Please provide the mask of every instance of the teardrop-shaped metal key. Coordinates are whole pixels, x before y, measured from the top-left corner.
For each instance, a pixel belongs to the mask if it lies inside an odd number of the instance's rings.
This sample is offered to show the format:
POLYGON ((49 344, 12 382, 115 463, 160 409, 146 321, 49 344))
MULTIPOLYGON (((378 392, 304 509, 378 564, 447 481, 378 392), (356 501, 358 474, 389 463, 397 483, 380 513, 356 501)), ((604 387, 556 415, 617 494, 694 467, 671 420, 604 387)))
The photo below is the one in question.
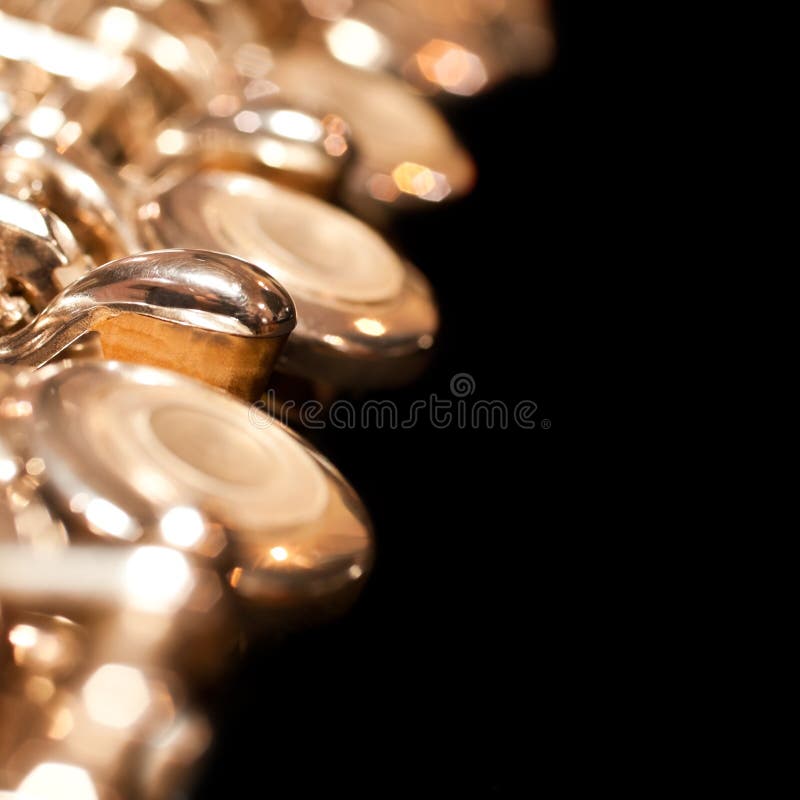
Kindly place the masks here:
POLYGON ((258 268, 231 255, 199 250, 165 250, 148 252, 112 261, 71 283, 24 329, 0 338, 0 363, 41 367, 90 331, 99 334, 103 356, 109 358, 171 369, 199 379, 250 400, 260 396, 285 340, 295 325, 294 304, 284 288, 258 268))

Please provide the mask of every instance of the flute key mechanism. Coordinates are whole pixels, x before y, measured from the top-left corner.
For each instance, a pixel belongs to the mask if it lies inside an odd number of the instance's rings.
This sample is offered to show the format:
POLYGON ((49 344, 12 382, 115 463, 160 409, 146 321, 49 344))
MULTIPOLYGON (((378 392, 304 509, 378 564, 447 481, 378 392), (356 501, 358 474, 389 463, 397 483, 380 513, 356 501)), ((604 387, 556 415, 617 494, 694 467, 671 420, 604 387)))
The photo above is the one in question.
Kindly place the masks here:
MULTIPOLYGON (((58 291, 89 270, 93 264, 82 252, 69 229, 60 218, 48 210, 5 194, 0 194, 0 291, 15 290, 27 307, 36 311, 42 310, 58 291)), ((13 327, 10 321, 5 327, 0 322, 0 329, 13 327)))
POLYGON ((117 259, 79 278, 62 291, 25 328, 0 338, 0 363, 41 367, 90 332, 97 332, 104 357, 166 368, 186 374, 248 399, 256 399, 263 391, 284 342, 296 323, 293 302, 281 285, 249 263, 229 255, 199 250, 160 250, 117 259))
POLYGON ((278 609, 316 603, 360 586, 372 560, 372 533, 368 516, 357 495, 331 464, 288 428, 237 399, 172 372, 118 362, 88 361, 58 364, 35 373, 22 370, 7 372, 0 407, 7 411, 0 419, 0 442, 5 442, 4 464, 12 494, 24 491, 43 502, 50 518, 61 523, 70 543, 127 543, 172 547, 218 570, 236 600, 257 617, 259 608, 278 609))

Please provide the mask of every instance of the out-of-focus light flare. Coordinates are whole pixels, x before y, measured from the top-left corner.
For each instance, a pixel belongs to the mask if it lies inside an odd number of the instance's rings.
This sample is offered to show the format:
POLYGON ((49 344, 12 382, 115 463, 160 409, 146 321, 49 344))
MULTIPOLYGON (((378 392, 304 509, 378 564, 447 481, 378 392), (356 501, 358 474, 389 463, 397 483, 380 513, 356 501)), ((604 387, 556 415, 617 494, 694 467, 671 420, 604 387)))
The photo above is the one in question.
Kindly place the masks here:
POLYGON ((115 55, 87 40, 57 32, 46 26, 7 15, 0 11, 0 28, 4 32, 0 39, 0 57, 34 64, 46 72, 71 79, 79 89, 89 90, 105 83, 121 86, 135 73, 134 63, 126 58, 115 55))
POLYGON ((65 707, 61 707, 55 714, 53 718, 49 729, 47 733, 48 738, 59 740, 66 738, 72 730, 74 726, 74 719, 71 711, 65 707))
POLYGON ((277 546, 270 549, 270 556, 276 561, 282 562, 287 560, 288 556, 288 551, 283 546, 277 546))
POLYGON ((91 778, 85 769, 69 764, 54 762, 48 762, 37 765, 23 780, 16 791, 20 800, 98 800, 98 796, 91 778))
POLYGON ((37 159, 43 157, 45 150, 42 143, 32 139, 23 139, 14 144, 14 152, 22 158, 31 159, 37 159))
POLYGON ((237 129, 244 133, 253 133, 261 127, 262 123, 260 116, 256 112, 249 110, 243 110, 236 114, 234 118, 234 123, 237 129))
POLYGON ((332 156, 337 157, 344 155, 349 148, 347 137, 349 133, 348 126, 342 118, 334 114, 327 114, 322 122, 324 128, 327 133, 323 143, 325 149, 328 154, 332 156))
POLYGON ((65 123, 66 119, 62 111, 58 108, 47 106, 41 106, 31 111, 28 117, 28 125, 30 130, 34 135, 45 138, 49 138, 55 135, 65 123))
POLYGON ((77 121, 71 120, 64 124, 62 128, 56 133, 55 140, 58 148, 63 151, 72 145, 79 139, 83 132, 81 125, 77 121))
POLYGON ((239 110, 240 106, 240 99, 234 95, 228 94, 219 94, 212 98, 208 103, 207 107, 210 115, 217 117, 226 117, 231 116, 239 110))
POLYGON ((134 539, 136 527, 127 513, 103 498, 94 498, 88 504, 84 513, 86 518, 90 525, 99 530, 117 538, 134 539))
POLYGON ((379 69, 388 61, 390 50, 389 42, 383 35, 368 25, 353 19, 341 19, 330 27, 325 34, 326 43, 332 55, 338 60, 349 65, 369 69, 379 69))
POLYGON ((150 692, 146 680, 139 669, 119 664, 105 664, 93 673, 84 686, 82 693, 84 704, 89 715, 94 721, 109 727, 120 729, 130 727, 144 714, 151 702, 150 692))
POLYGON ((42 458, 34 457, 26 461, 26 472, 33 477, 39 476, 45 471, 46 467, 45 463, 42 458))
POLYGON ((248 42, 239 46, 233 55, 233 63, 236 70, 239 74, 247 78, 254 79, 263 78, 269 71, 273 65, 272 54, 268 47, 252 42, 248 42))
POLYGON ((285 109, 280 109, 273 112, 269 118, 269 126, 273 132, 286 138, 302 141, 313 142, 319 139, 324 131, 321 125, 315 118, 301 112, 285 109))
POLYGON ((193 580, 186 559, 179 552, 166 548, 145 546, 138 548, 130 557, 125 568, 124 580, 126 595, 133 606, 139 610, 165 613, 179 607, 193 586, 193 580))
POLYGON ((276 141, 269 140, 260 144, 257 150, 258 156, 263 163, 274 168, 280 168, 286 163, 287 157, 287 152, 284 145, 276 141))
POLYGON ((446 197, 451 191, 449 184, 445 175, 422 165, 411 162, 403 162, 392 171, 392 177, 398 189, 404 193, 417 196, 422 199, 437 202, 446 197))
POLYGON ((252 80, 248 82, 244 89, 244 95, 246 100, 251 101, 279 93, 277 85, 266 79, 262 78, 252 80))
POLYGON ((202 516, 196 509, 189 507, 174 507, 163 516, 160 524, 161 532, 165 541, 177 547, 190 548, 197 544, 203 536, 205 529, 205 524, 202 516))
POLYGON ((38 631, 34 626, 23 624, 18 624, 9 631, 8 638, 9 642, 16 648, 28 649, 36 645, 38 638, 38 631))
POLYGON ((191 62, 191 58, 187 49, 181 40, 171 36, 163 35, 158 38, 152 48, 152 56, 156 63, 164 69, 169 71, 173 71, 181 69, 185 67, 191 62))
POLYGON ((444 40, 434 39, 425 44, 417 53, 415 58, 420 71, 427 80, 455 94, 468 96, 476 93, 486 84, 488 77, 482 61, 478 56, 455 43, 444 40))
POLYGON ((233 588, 237 587, 240 581, 243 574, 243 569, 240 567, 235 567, 231 572, 229 576, 229 583, 233 588))
POLYGON ((174 155, 181 152, 185 146, 186 141, 186 137, 184 133, 178 129, 168 128, 161 132, 156 139, 156 145, 160 153, 167 155, 174 155))
POLYGON ((395 182, 391 176, 383 173, 375 173, 368 178, 367 185, 367 189, 370 195, 376 199, 385 202, 390 203, 397 199, 400 193, 395 182))
POLYGON ((333 157, 341 157, 348 149, 348 145, 345 138, 337 134, 330 134, 323 140, 323 145, 326 152, 333 157))
POLYGON ((385 326, 377 320, 366 318, 360 318, 354 322, 355 327, 364 334, 376 337, 383 335, 386 330, 385 326))
POLYGON ((123 50, 132 43, 136 36, 139 27, 137 16, 130 10, 118 7, 107 9, 101 14, 97 32, 97 39, 102 43, 112 46, 116 49, 123 50))
POLYGON ((40 630, 31 625, 23 624, 17 624, 8 632, 8 640, 13 648, 13 655, 15 662, 19 665, 34 663, 42 667, 46 667, 56 665, 63 653, 62 644, 57 636, 52 633, 40 630))

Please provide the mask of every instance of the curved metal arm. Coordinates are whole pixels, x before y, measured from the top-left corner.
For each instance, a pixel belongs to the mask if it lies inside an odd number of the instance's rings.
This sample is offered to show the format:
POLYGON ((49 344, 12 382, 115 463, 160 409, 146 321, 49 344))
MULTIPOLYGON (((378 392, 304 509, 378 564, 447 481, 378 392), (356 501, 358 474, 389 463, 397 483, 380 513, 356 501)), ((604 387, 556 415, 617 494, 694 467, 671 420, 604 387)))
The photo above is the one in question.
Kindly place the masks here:
POLYGON ((16 333, 0 338, 0 363, 41 367, 89 331, 98 332, 105 357, 171 368, 247 397, 259 395, 283 343, 295 324, 294 303, 280 284, 249 263, 229 255, 201 250, 160 250, 115 260, 85 275, 63 290, 29 325, 16 333))

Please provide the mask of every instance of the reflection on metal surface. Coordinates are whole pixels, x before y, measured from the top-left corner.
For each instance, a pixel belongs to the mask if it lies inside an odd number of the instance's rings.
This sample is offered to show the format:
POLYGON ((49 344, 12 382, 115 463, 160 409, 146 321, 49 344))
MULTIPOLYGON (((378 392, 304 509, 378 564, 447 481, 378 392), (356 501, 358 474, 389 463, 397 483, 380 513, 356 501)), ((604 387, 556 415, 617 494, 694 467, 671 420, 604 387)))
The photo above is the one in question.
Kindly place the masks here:
POLYGON ((484 86, 488 79, 485 68, 479 56, 454 43, 434 38, 417 51, 415 58, 421 72, 427 80, 455 94, 464 95, 474 94, 484 86))
POLYGON ((331 464, 293 432, 245 401, 259 398, 274 365, 287 384, 332 393, 399 384, 416 375, 438 333, 438 315, 430 284, 371 228, 319 197, 374 215, 382 210, 432 208, 471 189, 475 167, 430 98, 475 95, 515 70, 540 68, 552 55, 552 38, 544 0, 328 0, 224 2, 213 0, 145 0, 116 4, 94 0, 7 0, 0 15, 0 798, 7 800, 165 800, 183 795, 212 734, 197 698, 208 696, 241 646, 262 632, 332 613, 355 596, 370 569, 373 553, 371 522, 358 496, 331 464))
POLYGON ((143 154, 142 161, 150 172, 157 173, 177 167, 190 174, 199 168, 220 167, 264 174, 281 182, 318 194, 329 194, 349 159, 349 134, 341 120, 332 116, 323 120, 305 112, 273 102, 252 101, 234 113, 216 113, 204 118, 170 119, 167 126, 155 138, 155 152, 143 154))
POLYGON ((185 558, 179 553, 168 549, 155 547, 142 547, 133 552, 125 565, 124 584, 126 595, 132 606, 144 610, 161 612, 179 607, 191 590, 193 579, 185 558))
MULTIPOLYGON (((143 249, 133 223, 132 205, 118 177, 112 175, 96 154, 84 148, 64 146, 70 153, 64 153, 58 141, 73 123, 66 123, 58 133, 55 144, 24 133, 8 134, 0 142, 0 191, 48 210, 58 216, 68 228, 70 236, 95 263, 99 264, 143 249)), ((17 127, 33 131, 36 111, 27 117, 18 120, 17 127)), ((40 107, 36 110, 41 113, 46 107, 40 107)))
POLYGON ((417 0, 354 0, 347 7, 330 14, 317 14, 309 8, 309 14, 317 19, 297 22, 303 38, 323 38, 333 56, 344 62, 373 69, 391 69, 425 91, 440 90, 458 95, 471 95, 514 74, 541 71, 552 61, 554 45, 548 0, 442 0, 422 3, 417 0), (371 41, 381 41, 380 60, 359 59, 359 55, 371 41), (342 47, 336 47, 336 31, 353 31, 351 42, 344 39, 342 47))
POLYGON ((403 382, 417 368, 421 337, 434 338, 439 320, 429 286, 412 268, 405 264, 379 235, 352 216, 314 198, 291 191, 259 178, 235 172, 207 171, 179 181, 149 202, 148 237, 154 246, 182 246, 191 241, 213 250, 236 252, 274 276, 292 293, 299 320, 278 369, 311 379, 323 379, 343 387, 403 382))
POLYGON ((14 660, 17 665, 33 675, 60 677, 70 673, 80 661, 81 646, 79 633, 75 625, 64 617, 40 614, 28 614, 21 617, 19 622, 8 629, 7 640, 12 647, 14 660))
MULTIPOLYGON (((125 601, 142 610, 165 612, 182 605, 196 581, 182 551, 153 545, 168 542, 188 553, 209 554, 224 572, 239 568, 238 590, 247 596, 285 604, 339 590, 352 582, 350 566, 367 567, 371 555, 370 532, 365 512, 343 479, 323 459, 283 426, 230 397, 173 374, 144 367, 100 362, 86 362, 49 370, 14 391, 30 401, 33 411, 27 421, 14 421, 15 439, 27 442, 18 457, 26 460, 36 454, 48 466, 39 479, 55 517, 64 514, 69 535, 88 534, 102 540, 117 533, 98 527, 90 516, 91 502, 76 503, 76 498, 95 498, 137 524, 139 545, 119 567, 106 566, 104 574, 120 569, 125 601), (226 547, 208 550, 207 533, 216 526, 225 532, 226 547), (129 422, 124 430, 114 423, 120 415, 129 422)), ((0 567, 0 588, 20 587, 0 567)), ((62 569, 60 578, 47 577, 66 592, 68 574, 62 569)), ((47 575, 44 562, 38 568, 41 575, 47 575)))
POLYGON ((95 498, 88 502, 85 511, 86 518, 92 528, 116 538, 134 541, 140 534, 138 525, 123 511, 103 498, 95 498))
POLYGON ((335 60, 321 51, 310 49, 297 49, 282 54, 276 61, 271 77, 290 101, 297 106, 313 109, 318 113, 336 113, 347 121, 352 130, 359 154, 358 165, 361 170, 353 175, 353 190, 363 193, 367 182, 374 174, 390 174, 400 164, 407 162, 418 164, 445 177, 451 193, 458 195, 470 190, 474 178, 474 168, 469 157, 455 139, 443 117, 424 99, 410 92, 402 82, 384 73, 360 70, 335 60))
POLYGON ((37 765, 24 779, 20 784, 15 794, 22 800, 98 800, 98 796, 91 778, 87 770, 70 764, 50 762, 37 765))
POLYGON ((386 330, 383 324, 377 320, 366 318, 360 318, 354 322, 355 327, 363 333, 369 336, 377 337, 383 335, 386 331, 386 330))
MULTIPOLYGON (((105 356, 175 369, 247 397, 256 397, 262 391, 278 353, 295 323, 293 303, 282 287, 262 271, 232 256, 196 250, 168 250, 137 255, 111 262, 70 284, 24 329, 0 338, 0 363, 42 366, 90 331, 98 332, 105 356)), ((98 524, 125 528, 124 520, 107 508, 98 509, 98 524)))
POLYGON ((181 548, 191 548, 197 544, 205 534, 205 523, 201 514, 197 509, 184 506, 176 506, 165 513, 161 520, 160 526, 162 535, 166 543, 181 548))
POLYGON ((332 55, 340 61, 353 66, 375 69, 382 67, 388 62, 390 47, 388 40, 373 28, 359 21, 350 19, 342 19, 331 26, 325 33, 326 42, 332 55))
POLYGON ((195 683, 213 679, 242 638, 301 610, 339 603, 359 586, 371 562, 371 532, 366 513, 349 486, 329 464, 291 432, 233 398, 172 373, 139 366, 94 361, 50 367, 36 374, 1 371, 2 395, 31 405, 30 415, 0 418, 0 442, 14 444, 2 457, 19 464, 38 458, 46 467, 33 479, 15 480, 0 496, 0 517, 22 513, 11 497, 23 488, 65 524, 68 539, 55 548, 35 549, 0 526, 0 599, 14 657, 13 683, 0 690, 18 693, 23 700, 10 733, 0 717, 0 762, 10 765, 0 785, 73 796, 165 798, 173 796, 209 745, 209 723, 185 701, 195 683), (141 535, 134 544, 101 546, 109 537, 85 516, 92 499, 101 499, 137 522, 141 535), (30 613, 28 609, 68 608, 81 627, 65 619, 30 613))
POLYGON ((100 724, 115 728, 126 728, 131 726, 144 714, 151 701, 148 685, 140 670, 133 667, 119 664, 104 664, 92 674, 82 689, 82 694, 85 706, 90 717, 100 724))
MULTIPOLYGON (((86 272, 92 264, 80 250, 70 231, 56 215, 47 210, 0 193, 0 288, 8 289, 11 282, 15 285, 31 308, 41 310, 55 295, 58 291, 86 272)), ((13 327, 9 324, 1 327, 13 327)))
POLYGON ((0 38, 0 58, 28 62, 49 73, 71 79, 79 89, 88 90, 101 86, 120 87, 129 80, 135 70, 133 63, 123 56, 108 53, 84 39, 56 32, 44 25, 17 18, 0 12, 0 28, 3 34, 0 38))
POLYGON ((422 199, 437 202, 447 197, 451 190, 446 176, 423 165, 410 162, 402 162, 392 172, 392 178, 399 192, 416 196, 422 199))

